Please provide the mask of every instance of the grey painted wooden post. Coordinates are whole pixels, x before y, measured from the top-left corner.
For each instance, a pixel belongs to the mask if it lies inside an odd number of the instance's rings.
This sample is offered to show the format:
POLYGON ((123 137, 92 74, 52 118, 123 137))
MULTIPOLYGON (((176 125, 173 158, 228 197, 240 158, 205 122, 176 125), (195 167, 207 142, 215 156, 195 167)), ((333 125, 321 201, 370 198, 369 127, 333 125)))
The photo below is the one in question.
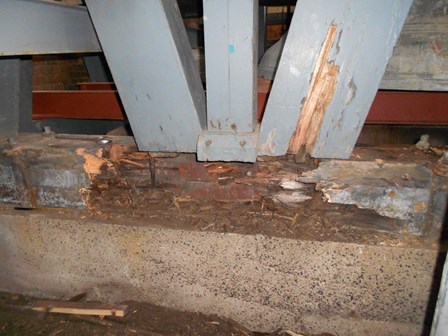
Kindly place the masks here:
POLYGON ((258 32, 258 0, 204 0, 205 55, 207 88, 207 131, 202 134, 198 143, 198 160, 251 161, 256 161, 256 136, 255 132, 257 124, 256 83, 258 32))
POLYGON ((86 3, 124 107, 140 151, 195 152, 199 135, 205 125, 205 95, 199 75, 194 62, 190 46, 180 13, 175 0, 87 0, 86 3))
POLYGON ((316 143, 310 153, 315 158, 348 158, 355 144, 377 90, 410 7, 412 0, 394 0, 386 2, 374 0, 357 1, 353 0, 300 0, 297 5, 273 85, 261 127, 258 149, 260 155, 283 155, 287 152, 289 141, 296 128, 304 102, 308 94, 310 83, 323 42, 331 24, 337 26, 337 36, 330 53, 328 63, 338 67, 339 74, 332 99, 325 112, 316 143))

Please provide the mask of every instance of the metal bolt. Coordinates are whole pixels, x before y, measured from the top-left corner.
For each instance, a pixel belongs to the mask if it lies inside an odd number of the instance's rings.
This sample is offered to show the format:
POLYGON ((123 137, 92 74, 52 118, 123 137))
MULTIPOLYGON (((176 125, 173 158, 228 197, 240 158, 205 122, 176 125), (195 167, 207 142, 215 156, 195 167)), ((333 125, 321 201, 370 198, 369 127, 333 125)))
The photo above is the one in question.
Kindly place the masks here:
POLYGON ((99 137, 97 140, 97 144, 102 145, 107 145, 112 143, 112 140, 108 138, 104 137, 99 137))
POLYGON ((50 126, 44 126, 43 131, 41 135, 44 137, 50 137, 55 136, 55 133, 52 131, 50 126))
POLYGON ((207 140, 205 143, 205 144, 208 148, 212 143, 212 141, 211 140, 207 140))
POLYGON ((247 142, 245 140, 241 140, 240 142, 240 146, 243 147, 245 146, 247 142))

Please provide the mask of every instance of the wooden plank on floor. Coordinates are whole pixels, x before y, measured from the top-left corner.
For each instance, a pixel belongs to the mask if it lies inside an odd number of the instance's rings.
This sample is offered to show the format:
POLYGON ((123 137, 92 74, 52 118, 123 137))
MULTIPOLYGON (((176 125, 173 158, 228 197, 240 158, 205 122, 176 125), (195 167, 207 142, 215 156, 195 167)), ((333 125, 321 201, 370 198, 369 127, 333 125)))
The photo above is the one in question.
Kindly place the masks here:
POLYGON ((84 315, 109 316, 124 317, 128 313, 129 309, 128 305, 121 305, 106 303, 82 302, 50 301, 52 300, 41 300, 35 302, 32 306, 32 310, 53 313, 84 315))

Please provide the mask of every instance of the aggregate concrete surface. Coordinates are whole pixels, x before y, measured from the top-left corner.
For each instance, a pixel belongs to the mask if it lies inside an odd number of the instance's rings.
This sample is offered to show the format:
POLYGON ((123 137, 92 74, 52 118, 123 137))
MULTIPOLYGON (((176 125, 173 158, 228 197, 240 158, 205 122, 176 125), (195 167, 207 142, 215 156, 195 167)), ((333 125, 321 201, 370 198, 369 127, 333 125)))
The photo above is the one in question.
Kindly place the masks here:
POLYGON ((87 218, 81 219, 65 218, 32 212, 0 211, 0 290, 25 293, 32 296, 67 297, 88 290, 90 296, 98 300, 113 302, 128 300, 146 301, 171 308, 219 315, 234 319, 252 330, 269 331, 282 327, 309 333, 328 332, 343 335, 420 335, 424 327, 426 308, 429 301, 434 271, 439 253, 431 243, 417 248, 382 246, 348 243, 310 241, 254 235, 171 229, 153 225, 139 225, 96 222, 87 218))

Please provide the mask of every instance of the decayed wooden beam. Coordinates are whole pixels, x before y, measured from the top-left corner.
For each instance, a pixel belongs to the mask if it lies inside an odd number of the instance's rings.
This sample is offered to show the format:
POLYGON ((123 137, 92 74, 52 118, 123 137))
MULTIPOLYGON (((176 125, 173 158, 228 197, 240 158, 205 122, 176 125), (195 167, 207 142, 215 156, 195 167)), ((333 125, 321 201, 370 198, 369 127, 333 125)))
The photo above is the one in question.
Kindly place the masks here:
POLYGON ((386 162, 380 159, 373 161, 335 160, 321 162, 316 170, 303 173, 297 180, 303 183, 316 183, 316 190, 322 192, 326 201, 330 203, 347 204, 352 204, 361 209, 371 209, 383 216, 404 221, 409 231, 416 235, 423 235, 428 215, 431 211, 433 199, 431 188, 434 178, 431 168, 421 163, 408 163, 386 162))
POLYGON ((296 155, 298 161, 303 161, 306 154, 311 152, 319 135, 325 112, 333 97, 339 75, 339 68, 336 64, 328 63, 328 58, 336 36, 337 28, 336 24, 331 24, 329 28, 316 63, 315 69, 312 77, 312 81, 299 118, 296 129, 291 138, 289 144, 289 152, 296 155))
POLYGON ((32 310, 44 312, 68 314, 85 315, 108 316, 124 317, 128 313, 129 309, 128 305, 120 305, 105 303, 79 302, 51 301, 47 300, 43 300, 41 301, 37 301, 32 305, 32 310))

